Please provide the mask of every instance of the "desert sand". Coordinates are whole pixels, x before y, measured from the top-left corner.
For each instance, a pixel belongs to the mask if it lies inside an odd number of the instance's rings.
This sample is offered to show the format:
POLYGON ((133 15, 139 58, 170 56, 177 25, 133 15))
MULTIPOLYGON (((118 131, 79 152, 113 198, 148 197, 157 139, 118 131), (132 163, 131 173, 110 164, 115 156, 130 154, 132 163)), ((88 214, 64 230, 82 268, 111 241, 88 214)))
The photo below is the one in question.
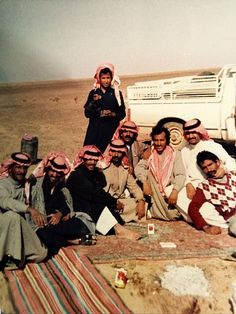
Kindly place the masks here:
MULTIPOLYGON (((118 265, 113 263, 96 265, 98 269, 110 283, 114 287, 114 274, 117 266, 127 268, 129 280, 125 289, 115 289, 125 303, 133 313, 176 313, 214 313, 223 314, 232 313, 229 301, 232 291, 232 283, 236 278, 236 261, 228 261, 217 258, 201 259, 170 260, 160 261, 125 261, 118 265), (158 278, 165 270, 166 265, 189 265, 196 266, 203 270, 206 278, 209 282, 210 295, 206 297, 198 297, 184 295, 177 296, 168 290, 161 287, 158 278)), ((65 151, 71 160, 82 145, 88 121, 83 114, 83 106, 93 83, 92 78, 82 80, 76 80, 52 82, 40 82, 16 84, 0 84, 0 107, 1 111, 0 120, 0 161, 4 160, 14 151, 19 151, 22 136, 26 133, 38 137, 39 141, 38 158, 42 158, 48 151, 59 150, 65 151)), ((122 77, 121 89, 126 100, 126 87, 137 81, 184 75, 181 72, 122 77)), ((14 310, 3 273, 0 273, 0 308, 6 313, 14 313, 14 310)), ((194 75, 202 70, 193 70, 194 75)))
MULTIPOLYGON (((234 261, 228 261, 217 259, 188 259, 182 260, 156 261, 130 261, 119 263, 96 265, 97 268, 111 284, 127 306, 135 313, 172 314, 193 314, 202 313, 206 314, 211 313, 224 314, 231 313, 231 306, 229 299, 232 294, 232 278, 235 274, 236 266, 234 261), (169 290, 162 287, 160 278, 166 271, 168 264, 178 268, 183 267, 190 266, 203 271, 208 285, 209 296, 177 295, 169 290), (124 290, 114 287, 114 276, 118 267, 124 267, 128 272, 128 282, 124 290)), ((190 278, 189 283, 189 289, 192 283, 190 278)), ((183 279, 181 285, 186 284, 183 279)))
MULTIPOLYGON (((38 137, 39 143, 38 157, 41 158, 51 150, 63 150, 68 154, 69 158, 73 158, 75 154, 82 145, 88 122, 83 113, 83 106, 86 101, 89 92, 93 87, 93 79, 82 79, 78 80, 37 82, 10 84, 0 84, 0 106, 1 110, 0 121, 0 134, 1 138, 0 147, 0 161, 4 160, 14 151, 19 151, 22 136, 26 133, 38 137)), ((120 89, 122 90, 126 105, 127 104, 126 93, 126 88, 136 82, 187 75, 193 75, 202 72, 202 68, 197 70, 182 72, 171 72, 121 77, 122 82, 120 89)))

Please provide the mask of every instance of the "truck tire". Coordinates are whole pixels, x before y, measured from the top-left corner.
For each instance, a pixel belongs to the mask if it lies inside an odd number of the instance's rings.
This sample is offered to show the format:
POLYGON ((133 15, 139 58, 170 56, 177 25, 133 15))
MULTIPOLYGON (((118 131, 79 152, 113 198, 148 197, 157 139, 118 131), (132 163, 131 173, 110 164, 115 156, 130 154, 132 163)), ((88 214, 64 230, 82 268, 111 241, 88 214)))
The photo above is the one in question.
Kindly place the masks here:
POLYGON ((173 148, 180 150, 185 146, 186 142, 183 135, 183 124, 179 122, 170 121, 163 124, 163 126, 169 130, 171 136, 170 143, 173 148))

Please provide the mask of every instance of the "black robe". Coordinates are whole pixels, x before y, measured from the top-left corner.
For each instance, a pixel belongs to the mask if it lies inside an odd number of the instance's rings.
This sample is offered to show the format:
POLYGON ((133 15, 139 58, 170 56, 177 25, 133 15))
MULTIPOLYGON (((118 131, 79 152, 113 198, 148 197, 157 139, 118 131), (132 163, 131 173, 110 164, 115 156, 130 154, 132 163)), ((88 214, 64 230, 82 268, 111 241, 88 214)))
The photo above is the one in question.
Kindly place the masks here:
POLYGON ((87 169, 83 164, 80 164, 70 175, 67 181, 67 186, 72 196, 73 202, 73 206, 75 211, 79 211, 86 212, 96 223, 105 206, 107 206, 112 214, 116 218, 117 222, 123 225, 124 222, 118 212, 116 212, 116 206, 117 200, 104 190, 103 189, 106 185, 106 180, 104 174, 96 168, 92 171, 87 169))
POLYGON ((115 95, 115 90, 110 87, 105 93, 99 88, 95 90, 90 91, 87 101, 84 107, 85 117, 89 118, 89 122, 84 142, 84 145, 94 145, 98 148, 103 152, 104 152, 118 126, 120 121, 125 118, 126 114, 125 110, 125 106, 122 94, 120 91, 121 106, 119 106, 117 99, 115 95), (106 116, 102 117, 101 115, 102 110, 111 110, 116 115, 113 117, 106 116), (93 98, 94 94, 98 94, 102 98, 94 102, 93 98))

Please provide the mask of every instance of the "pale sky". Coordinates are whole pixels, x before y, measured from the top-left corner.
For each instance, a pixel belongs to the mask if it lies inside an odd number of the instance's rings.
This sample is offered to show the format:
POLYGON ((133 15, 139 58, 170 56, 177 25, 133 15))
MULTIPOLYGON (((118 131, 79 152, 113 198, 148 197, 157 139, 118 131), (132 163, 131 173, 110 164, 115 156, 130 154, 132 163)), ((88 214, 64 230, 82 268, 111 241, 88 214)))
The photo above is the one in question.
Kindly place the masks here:
POLYGON ((236 0, 91 0, 0 0, 0 83, 29 81, 71 79, 93 77, 96 68, 100 63, 109 62, 115 64, 118 75, 149 73, 209 67, 216 67, 236 63, 236 0))

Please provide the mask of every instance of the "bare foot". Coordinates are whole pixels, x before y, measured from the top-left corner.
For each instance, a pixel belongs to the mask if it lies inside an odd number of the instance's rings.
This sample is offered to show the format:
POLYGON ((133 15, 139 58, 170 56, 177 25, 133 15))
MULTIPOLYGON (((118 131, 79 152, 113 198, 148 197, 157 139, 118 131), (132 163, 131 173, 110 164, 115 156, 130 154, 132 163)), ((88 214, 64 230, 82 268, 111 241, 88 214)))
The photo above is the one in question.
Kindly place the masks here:
POLYGON ((217 235, 222 233, 222 231, 220 227, 216 226, 207 225, 203 227, 203 230, 207 233, 213 235, 217 235))
POLYGON ((132 240, 137 240, 141 238, 141 235, 136 232, 130 230, 126 228, 121 225, 118 224, 114 226, 114 229, 117 237, 120 238, 124 238, 132 240))

